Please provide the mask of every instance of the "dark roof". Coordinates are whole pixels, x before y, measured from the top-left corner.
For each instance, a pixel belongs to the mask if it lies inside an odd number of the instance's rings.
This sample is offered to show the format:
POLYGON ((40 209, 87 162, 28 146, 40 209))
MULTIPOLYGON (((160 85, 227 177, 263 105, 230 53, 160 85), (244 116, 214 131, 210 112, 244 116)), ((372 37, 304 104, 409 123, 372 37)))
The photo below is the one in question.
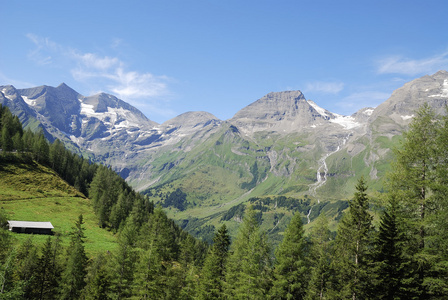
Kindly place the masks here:
POLYGON ((8 221, 9 227, 11 228, 15 227, 24 228, 39 228, 52 229, 54 228, 51 222, 39 222, 21 221, 8 221))

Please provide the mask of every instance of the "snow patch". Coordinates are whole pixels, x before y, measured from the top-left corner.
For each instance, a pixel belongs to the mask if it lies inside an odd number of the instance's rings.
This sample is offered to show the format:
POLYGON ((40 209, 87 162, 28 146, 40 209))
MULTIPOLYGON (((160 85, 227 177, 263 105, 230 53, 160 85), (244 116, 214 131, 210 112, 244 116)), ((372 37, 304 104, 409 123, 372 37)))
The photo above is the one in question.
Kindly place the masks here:
POLYGON ((356 122, 354 118, 350 116, 346 116, 335 114, 334 114, 336 118, 332 119, 330 119, 330 122, 340 125, 346 129, 351 129, 357 127, 361 125, 360 123, 356 122))
POLYGON ((309 127, 313 128, 316 128, 317 126, 314 124, 309 127))
POLYGON ((441 94, 430 95, 427 97, 448 97, 448 79, 445 79, 442 86, 441 90, 441 94))
POLYGON ((29 98, 25 96, 21 96, 26 103, 30 106, 35 106, 36 104, 36 100, 29 99, 29 98))
POLYGON ((374 111, 374 109, 365 109, 367 110, 363 111, 363 114, 370 116, 371 116, 374 111))
MULTIPOLYGON (((138 127, 138 121, 135 115, 130 111, 123 108, 114 108, 108 107, 106 112, 101 112, 99 113, 94 111, 94 105, 86 104, 81 102, 81 115, 85 115, 87 117, 92 117, 98 119, 104 123, 109 125, 117 129, 127 128, 134 127, 138 127)), ((85 122, 83 119, 83 123, 85 122)))
POLYGON ((405 116, 401 116, 402 120, 406 120, 410 119, 414 117, 414 115, 407 115, 405 116))
POLYGON ((13 101, 13 98, 9 95, 8 95, 3 92, 4 96, 8 99, 12 101, 13 101))
POLYGON ((81 111, 80 113, 87 116, 88 117, 95 117, 96 114, 93 108, 94 108, 94 105, 87 104, 83 103, 81 103, 81 111))
MULTIPOLYGON (((69 137, 71 141, 78 145, 79 145, 79 138, 75 137, 74 135, 70 135, 69 137)), ((68 135, 67 133, 66 135, 68 135)))
POLYGON ((12 100, 13 100, 10 96, 6 94, 7 90, 6 88, 5 88, 1 90, 2 93, 7 99, 12 100))

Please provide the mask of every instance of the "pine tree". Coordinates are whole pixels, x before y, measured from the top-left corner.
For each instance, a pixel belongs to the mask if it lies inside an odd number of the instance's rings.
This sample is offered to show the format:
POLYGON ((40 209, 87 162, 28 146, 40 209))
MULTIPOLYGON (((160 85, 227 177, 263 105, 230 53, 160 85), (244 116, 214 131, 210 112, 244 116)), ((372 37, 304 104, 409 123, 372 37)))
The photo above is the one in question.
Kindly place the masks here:
POLYGON ((38 299, 58 299, 59 297, 57 292, 61 275, 62 269, 59 263, 60 245, 60 241, 58 237, 53 243, 51 235, 49 236, 46 241, 42 248, 42 253, 38 261, 37 268, 37 292, 39 296, 38 299))
POLYGON ((39 163, 46 165, 50 164, 49 163, 49 146, 47 141, 44 135, 43 131, 38 132, 40 133, 34 134, 34 137, 32 147, 33 156, 35 160, 39 163))
POLYGON ((9 152, 13 150, 13 142, 11 134, 10 135, 9 125, 7 122, 3 127, 1 131, 1 136, 2 140, 1 141, 2 149, 4 153, 9 152))
POLYGON ((173 225, 162 210, 161 206, 157 206, 148 222, 142 226, 139 238, 140 246, 144 252, 140 256, 137 270, 136 279, 137 293, 144 299, 170 299, 170 294, 179 296, 179 292, 183 284, 179 280, 179 276, 178 272, 181 267, 176 261, 179 256, 179 246, 176 241, 176 235, 173 231, 173 225))
POLYGON ((375 290, 376 299, 387 299, 406 298, 411 296, 403 292, 403 281, 405 274, 405 260, 403 254, 403 234, 400 225, 398 201, 392 196, 389 200, 389 205, 386 209, 381 217, 378 235, 376 239, 376 243, 375 261, 377 265, 377 280, 375 290))
POLYGON ((19 152, 22 152, 23 150, 23 146, 22 137, 19 132, 15 133, 13 137, 12 138, 13 148, 19 152))
POLYGON ((234 243, 232 245, 232 254, 229 258, 227 266, 226 285, 226 293, 228 298, 245 299, 263 299, 268 295, 272 279, 272 262, 270 254, 270 247, 267 240, 266 234, 260 231, 256 213, 251 205, 246 208, 244 219, 234 243))
POLYGON ((437 199, 434 192, 437 188, 438 179, 437 170, 441 156, 439 154, 441 150, 437 142, 439 134, 440 122, 430 106, 426 104, 421 106, 413 120, 409 126, 409 130, 403 134, 403 140, 400 148, 395 151, 396 158, 390 182, 392 194, 402 203, 403 211, 404 228, 406 237, 404 248, 405 255, 409 257, 412 263, 408 267, 404 281, 408 293, 414 293, 417 297, 428 298, 428 289, 424 282, 433 277, 429 272, 436 259, 433 252, 433 242, 427 243, 434 238, 433 226, 430 221, 437 206, 437 199))
POLYGON ((221 299, 225 296, 223 295, 227 260, 230 243, 230 236, 224 223, 216 233, 213 240, 213 244, 205 260, 204 265, 198 287, 198 298, 203 300, 210 299, 221 299))
POLYGON ((16 267, 16 277, 23 285, 23 292, 25 298, 38 298, 39 292, 38 283, 39 275, 38 268, 39 258, 37 253, 37 249, 33 242, 31 237, 26 240, 18 247, 16 256, 17 260, 16 267))
POLYGON ((283 240, 278 247, 276 253, 276 260, 274 274, 275 277, 271 293, 273 299, 303 299, 307 290, 308 276, 309 272, 305 256, 305 249, 306 243, 304 237, 304 231, 300 213, 295 213, 285 232, 283 240))
POLYGON ((111 292, 110 272, 113 270, 108 269, 108 259, 110 254, 105 255, 101 253, 95 257, 92 263, 88 268, 86 278, 87 283, 84 289, 82 298, 88 300, 107 300, 112 298, 109 295, 111 292))
POLYGON ((12 138, 15 133, 14 131, 13 116, 7 107, 5 107, 4 106, 2 115, 0 115, 2 127, 0 132, 1 136, 1 145, 4 152, 9 152, 13 150, 13 143, 12 138))
POLYGON ((0 243, 3 247, 0 247, 0 262, 2 262, 7 255, 8 257, 8 251, 9 253, 12 244, 11 239, 10 231, 8 230, 7 229, 7 225, 8 217, 6 211, 1 206, 0 211, 0 243))
POLYGON ((86 276, 87 258, 84 247, 84 237, 85 239, 83 224, 84 224, 82 215, 81 214, 75 224, 71 233, 71 243, 67 253, 67 263, 62 276, 62 292, 61 299, 78 299, 85 285, 84 277, 86 276))
POLYGON ((366 193, 367 187, 363 177, 357 182, 354 198, 349 204, 349 210, 342 219, 338 227, 336 241, 336 250, 338 254, 335 263, 335 270, 338 270, 338 281, 339 287, 335 288, 340 290, 341 298, 363 299, 368 298, 371 281, 373 275, 370 268, 372 263, 370 254, 372 243, 372 237, 373 230, 372 223, 372 216, 368 213, 369 205, 369 200, 366 193))
POLYGON ((136 250, 136 246, 138 235, 138 228, 131 216, 124 224, 119 233, 118 242, 118 251, 113 257, 110 269, 112 270, 111 279, 111 288, 115 295, 120 299, 130 296, 134 280, 135 267, 138 256, 136 250))
POLYGON ((24 295, 23 281, 14 281, 14 275, 16 268, 16 257, 17 253, 15 248, 11 248, 6 257, 1 261, 0 268, 0 299, 10 300, 21 299, 24 295))
POLYGON ((168 292, 167 273, 167 269, 168 263, 164 263, 159 252, 152 239, 148 249, 141 253, 137 266, 136 273, 136 283, 134 293, 136 295, 141 299, 165 299, 166 297, 165 293, 168 292))
POLYGON ((28 127, 24 132, 23 137, 22 135, 23 145, 23 150, 29 152, 31 152, 33 147, 34 135, 34 134, 28 127))
MULTIPOLYGON (((436 177, 432 186, 433 194, 430 204, 429 213, 426 217, 427 242, 425 251, 430 259, 430 266, 423 283, 430 295, 434 297, 444 298, 448 293, 448 200, 448 116, 446 113, 441 119, 440 126, 437 127, 437 131, 435 163, 435 171, 436 177)), ((445 112, 448 113, 448 107, 445 112)))
POLYGON ((332 249, 332 245, 333 243, 328 225, 328 220, 325 214, 321 214, 314 223, 314 226, 311 230, 311 234, 310 238, 311 242, 310 257, 310 280, 306 295, 306 300, 323 299, 327 299, 327 290, 331 288, 331 278, 335 275, 331 267, 332 249))
POLYGON ((64 146, 62 142, 58 139, 57 139, 50 145, 49 154, 50 166, 51 166, 53 170, 57 172, 60 176, 64 176, 66 171, 66 160, 65 158, 67 154, 64 146))
POLYGON ((118 229, 122 221, 126 219, 128 213, 125 206, 126 202, 126 198, 129 197, 125 191, 122 191, 119 195, 117 202, 112 207, 109 219, 111 224, 111 228, 118 229))

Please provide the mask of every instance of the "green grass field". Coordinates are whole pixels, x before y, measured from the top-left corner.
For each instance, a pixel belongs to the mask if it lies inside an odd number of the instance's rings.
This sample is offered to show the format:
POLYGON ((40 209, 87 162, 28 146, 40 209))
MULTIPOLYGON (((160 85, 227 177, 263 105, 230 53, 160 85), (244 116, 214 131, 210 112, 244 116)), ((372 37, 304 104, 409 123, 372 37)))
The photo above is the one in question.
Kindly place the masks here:
MULTIPOLYGON (((97 218, 94 213, 91 201, 65 182, 50 169, 34 163, 30 164, 18 158, 6 160, 1 156, 0 165, 0 207, 6 211, 9 220, 30 221, 48 221, 52 223, 55 233, 60 235, 64 246, 69 245, 70 240, 69 233, 80 213, 84 218, 84 225, 86 237, 85 244, 86 251, 91 255, 109 250, 113 251, 117 246, 116 238, 113 233, 99 227, 97 218)), ((42 235, 33 235, 33 242, 40 246, 48 236, 42 235)), ((15 240, 20 243, 29 238, 30 234, 20 234, 14 233, 15 240)))

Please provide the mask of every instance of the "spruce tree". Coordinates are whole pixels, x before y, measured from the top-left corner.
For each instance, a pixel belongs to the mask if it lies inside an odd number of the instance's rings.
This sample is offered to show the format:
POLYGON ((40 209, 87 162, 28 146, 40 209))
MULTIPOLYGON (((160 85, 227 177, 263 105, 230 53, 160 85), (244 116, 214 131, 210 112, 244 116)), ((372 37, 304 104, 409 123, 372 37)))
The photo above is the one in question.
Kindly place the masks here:
POLYGON ((435 179, 432 186, 433 193, 426 222, 427 226, 427 240, 425 252, 430 261, 430 266, 423 283, 431 297, 437 297, 442 298, 448 294, 448 199, 448 106, 445 114, 441 119, 440 125, 437 129, 435 164, 435 179))
POLYGON ((7 122, 3 127, 1 131, 1 136, 2 142, 1 140, 2 149, 4 154, 13 150, 13 142, 11 134, 10 135, 9 125, 7 122))
POLYGON ((436 194, 438 180, 437 169, 440 164, 440 149, 437 142, 439 134, 440 123, 434 112, 427 104, 423 104, 419 109, 409 126, 409 130, 403 134, 403 140, 399 149, 395 150, 396 159, 393 165, 393 171, 390 177, 391 193, 401 202, 406 240, 403 246, 405 254, 411 261, 407 268, 404 284, 408 293, 413 294, 417 297, 424 298, 429 297, 428 285, 424 283, 432 277, 429 271, 437 259, 433 252, 434 243, 430 242, 434 237, 432 220, 438 204, 436 194))
POLYGON ((3 247, 0 247, 0 261, 1 263, 4 259, 4 258, 8 256, 8 252, 11 250, 12 242, 12 237, 10 233, 11 233, 7 228, 7 226, 8 216, 5 210, 1 206, 0 211, 0 243, 3 247))
POLYGON ((32 146, 33 157, 37 162, 41 164, 48 165, 49 163, 49 146, 47 141, 42 130, 38 133, 34 135, 32 146))
POLYGON ((122 299, 130 296, 131 294, 134 278, 136 262, 138 258, 136 247, 138 236, 138 229, 132 217, 129 217, 124 223, 119 233, 118 240, 118 250, 111 260, 111 289, 118 299, 122 299))
POLYGON ((19 281, 15 280, 14 275, 17 267, 16 264, 16 258, 17 252, 16 248, 11 248, 6 257, 1 261, 0 266, 0 299, 9 299, 13 300, 18 299, 23 299, 24 295, 24 285, 23 281, 19 281))
POLYGON ((163 211, 161 206, 157 206, 148 222, 143 225, 140 231, 139 244, 142 250, 138 264, 136 278, 136 292, 140 298, 147 299, 169 299, 175 295, 178 297, 183 284, 182 279, 179 273, 181 269, 181 264, 177 262, 179 255, 179 246, 177 243, 173 225, 166 215, 163 211))
POLYGON ((23 283, 23 292, 25 298, 37 298, 38 300, 39 292, 38 281, 40 276, 38 268, 39 260, 38 253, 37 249, 32 240, 32 236, 26 240, 18 247, 16 256, 17 260, 16 265, 16 279, 23 283))
POLYGON ((84 240, 85 238, 83 224, 84 224, 82 215, 80 215, 73 228, 71 234, 71 243, 67 253, 67 262, 62 277, 62 288, 61 299, 78 299, 85 285, 86 268, 88 259, 87 258, 84 247, 84 240))
POLYGON ((232 254, 229 258, 227 266, 226 285, 226 293, 228 298, 245 299, 262 299, 267 297, 272 281, 272 260, 270 254, 270 247, 265 233, 261 232, 255 211, 252 206, 247 206, 243 221, 241 225, 237 236, 231 248, 232 254))
POLYGON ((392 196, 389 200, 389 204, 381 217, 378 234, 376 240, 376 249, 374 258, 377 265, 376 271, 377 275, 375 291, 376 298, 381 299, 388 299, 405 298, 410 295, 405 294, 403 290, 404 269, 406 264, 403 254, 403 233, 400 224, 398 201, 392 196))
POLYGON ((59 299, 58 290, 62 269, 59 262, 60 246, 60 241, 58 237, 54 242, 51 236, 49 236, 46 241, 42 248, 41 255, 38 261, 36 274, 38 299, 59 299))
POLYGON ((203 300, 210 299, 221 299, 225 296, 223 294, 226 269, 226 265, 230 243, 230 237, 225 224, 223 224, 216 233, 213 239, 213 244, 205 260, 198 286, 198 298, 203 300))
POLYGON ((300 213, 295 213, 285 232, 283 240, 278 247, 276 253, 276 260, 274 274, 274 280, 271 295, 273 299, 304 299, 307 289, 309 269, 306 262, 305 251, 306 242, 305 241, 302 220, 300 213))
POLYGON ((4 107, 2 115, 0 115, 1 121, 1 125, 2 125, 0 129, 1 145, 4 152, 8 152, 13 150, 14 146, 12 138, 13 137, 15 133, 14 131, 13 116, 9 110, 8 107, 4 107))
POLYGON ((331 278, 335 275, 331 267, 332 249, 333 241, 331 238, 331 233, 329 229, 328 220, 325 214, 321 214, 314 223, 314 225, 311 229, 310 239, 311 243, 310 256, 310 278, 305 300, 327 299, 327 292, 331 287, 331 278))
POLYGON ((110 279, 112 270, 108 269, 108 260, 111 254, 105 254, 101 253, 95 257, 92 263, 88 268, 86 278, 87 283, 84 289, 82 298, 88 300, 106 300, 111 299, 110 295, 111 293, 111 284, 110 279))
POLYGON ((362 176, 357 183, 354 199, 349 202, 349 209, 342 219, 338 227, 336 241, 336 247, 337 255, 334 268, 338 271, 338 287, 333 287, 340 291, 340 297, 346 299, 364 299, 369 298, 369 290, 373 275, 371 269, 372 262, 371 258, 372 236, 373 238, 372 216, 368 213, 369 205, 369 200, 366 193, 367 187, 364 179, 362 176))

